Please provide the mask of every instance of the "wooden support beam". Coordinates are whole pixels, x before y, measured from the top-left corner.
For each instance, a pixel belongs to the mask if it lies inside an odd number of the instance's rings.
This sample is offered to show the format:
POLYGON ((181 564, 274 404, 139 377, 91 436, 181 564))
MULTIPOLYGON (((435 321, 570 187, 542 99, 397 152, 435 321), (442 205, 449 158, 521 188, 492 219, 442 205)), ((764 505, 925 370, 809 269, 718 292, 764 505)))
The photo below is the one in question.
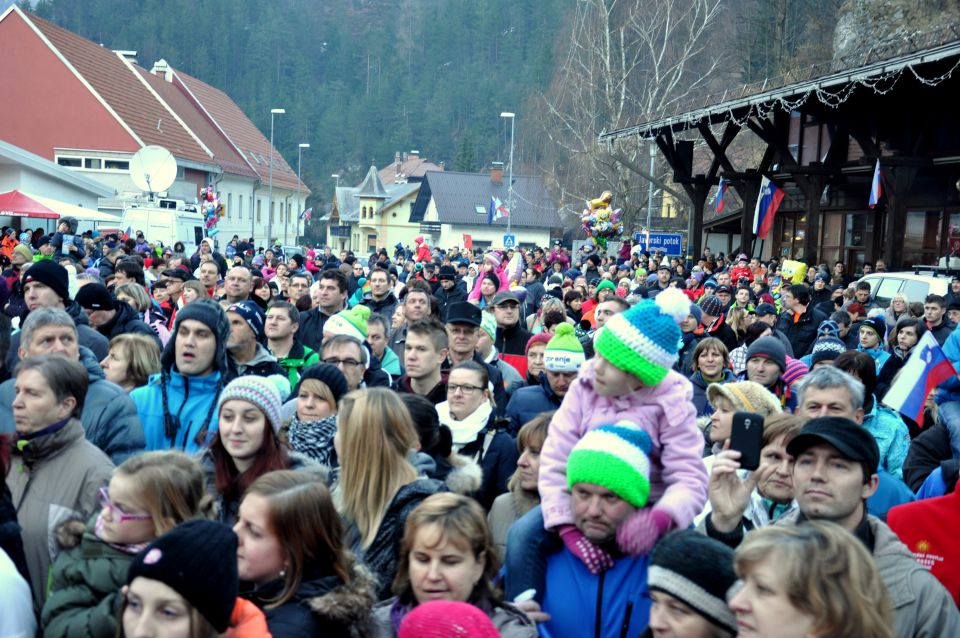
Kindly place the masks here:
POLYGON ((894 236, 903 232, 906 226, 907 203, 909 194, 919 169, 915 167, 901 166, 896 169, 894 175, 884 174, 884 188, 887 189, 886 194, 887 207, 886 212, 886 230, 887 240, 884 252, 884 259, 891 270, 902 267, 904 242, 894 236))

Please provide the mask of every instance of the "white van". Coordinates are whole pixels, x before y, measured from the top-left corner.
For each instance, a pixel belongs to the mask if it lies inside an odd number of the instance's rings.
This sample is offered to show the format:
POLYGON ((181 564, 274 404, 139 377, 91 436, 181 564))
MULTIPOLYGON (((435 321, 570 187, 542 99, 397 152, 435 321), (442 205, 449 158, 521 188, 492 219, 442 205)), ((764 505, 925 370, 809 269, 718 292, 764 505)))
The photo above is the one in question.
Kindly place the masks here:
POLYGON ((205 235, 204 217, 200 213, 189 210, 153 207, 129 207, 124 209, 121 219, 121 234, 129 228, 133 234, 142 230, 148 242, 162 242, 165 247, 172 247, 178 240, 184 244, 186 256, 192 255, 205 235))

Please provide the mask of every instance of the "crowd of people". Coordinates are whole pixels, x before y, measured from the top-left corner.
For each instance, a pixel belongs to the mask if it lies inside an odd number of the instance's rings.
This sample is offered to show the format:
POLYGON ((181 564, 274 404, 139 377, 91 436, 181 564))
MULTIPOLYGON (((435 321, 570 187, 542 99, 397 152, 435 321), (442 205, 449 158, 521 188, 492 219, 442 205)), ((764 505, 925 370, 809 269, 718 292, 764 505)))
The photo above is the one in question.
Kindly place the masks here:
POLYGON ((705 253, 694 263, 649 253, 625 240, 610 256, 588 246, 574 253, 561 245, 513 251, 397 246, 362 255, 326 248, 287 254, 235 237, 220 248, 208 237, 192 252, 134 237, 77 232, 76 221, 65 217, 52 234, 4 228, 0 288, 0 471, 6 478, 0 502, 0 636, 235 636, 653 636, 659 638, 960 636, 960 566, 952 524, 960 519, 956 488, 960 450, 960 377, 954 375, 929 397, 920 423, 885 406, 882 400, 927 330, 960 370, 960 277, 954 277, 948 297, 895 298, 881 309, 861 275, 886 268, 879 262, 850 277, 842 264, 813 266, 793 279, 777 262, 705 253), (756 467, 730 441, 744 415, 763 421, 756 467))

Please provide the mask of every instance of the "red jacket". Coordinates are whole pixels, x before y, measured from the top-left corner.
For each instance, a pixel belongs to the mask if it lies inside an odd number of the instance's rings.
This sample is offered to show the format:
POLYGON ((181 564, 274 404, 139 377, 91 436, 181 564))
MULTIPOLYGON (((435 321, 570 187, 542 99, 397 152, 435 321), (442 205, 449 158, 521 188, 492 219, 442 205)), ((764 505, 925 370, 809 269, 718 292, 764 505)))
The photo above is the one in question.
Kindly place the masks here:
POLYGON ((914 555, 917 561, 929 570, 953 596, 955 604, 960 605, 960 544, 957 533, 960 528, 960 490, 955 490, 952 494, 908 503, 890 509, 887 516, 887 524, 914 555))
POLYGON ((754 278, 752 270, 747 266, 737 266, 732 268, 730 272, 731 276, 731 282, 733 286, 736 286, 740 278, 745 277, 752 282, 754 278))

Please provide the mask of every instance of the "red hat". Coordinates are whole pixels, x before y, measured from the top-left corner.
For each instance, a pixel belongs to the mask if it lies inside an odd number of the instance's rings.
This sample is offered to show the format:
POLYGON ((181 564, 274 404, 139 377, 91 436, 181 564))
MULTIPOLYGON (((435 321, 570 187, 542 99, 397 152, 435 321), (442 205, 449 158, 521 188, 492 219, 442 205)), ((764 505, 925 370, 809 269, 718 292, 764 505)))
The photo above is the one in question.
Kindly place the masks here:
POLYGON ((542 344, 546 345, 550 340, 554 336, 548 333, 544 332, 543 333, 539 333, 530 337, 525 347, 525 357, 529 352, 530 348, 534 345, 538 344, 542 344))
POLYGON ((442 600, 434 600, 417 605, 401 622, 398 633, 398 638, 447 638, 453 636, 460 638, 499 638, 500 634, 491 620, 481 609, 468 603, 442 600))

